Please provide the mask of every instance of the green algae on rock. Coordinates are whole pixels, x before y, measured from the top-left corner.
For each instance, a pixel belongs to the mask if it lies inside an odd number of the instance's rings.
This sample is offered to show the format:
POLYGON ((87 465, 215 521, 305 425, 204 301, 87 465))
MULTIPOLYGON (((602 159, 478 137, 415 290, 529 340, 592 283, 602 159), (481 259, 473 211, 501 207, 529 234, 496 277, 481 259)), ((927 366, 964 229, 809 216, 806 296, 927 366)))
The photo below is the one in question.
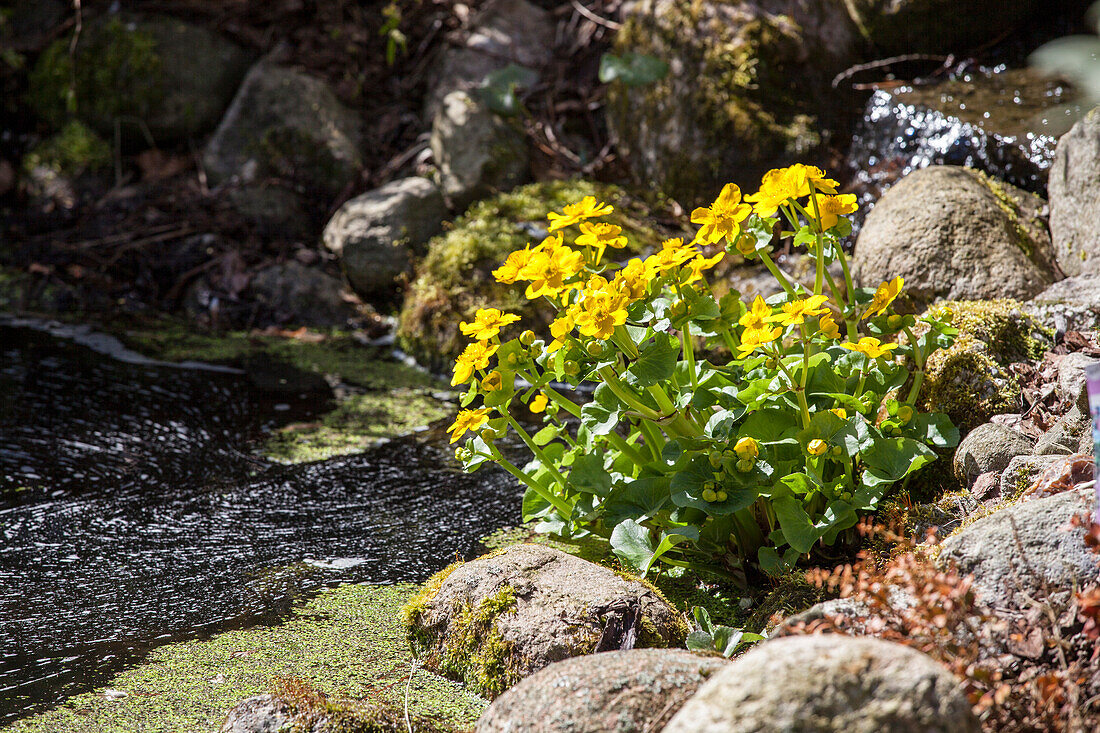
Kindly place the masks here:
POLYGON ((217 731, 229 709, 243 698, 268 692, 283 678, 298 678, 334 699, 367 703, 381 709, 403 710, 406 684, 410 685, 410 713, 447 731, 469 729, 488 703, 457 684, 417 667, 404 639, 397 609, 411 596, 415 587, 405 584, 392 586, 344 586, 321 593, 281 625, 222 633, 206 640, 167 645, 152 652, 143 664, 116 677, 103 689, 74 697, 56 709, 16 722, 6 729, 12 733, 175 733, 179 731, 217 731))
POLYGON ((521 314, 525 320, 515 328, 545 330, 554 312, 547 306, 524 299, 522 286, 497 283, 492 274, 510 252, 545 238, 546 214, 589 195, 613 205, 616 211, 605 220, 622 227, 631 244, 625 255, 658 246, 663 237, 645 220, 650 208, 618 187, 581 180, 529 184, 475 204, 452 226, 451 230, 430 241, 428 254, 418 269, 418 276, 408 290, 400 316, 398 339, 403 349, 432 370, 443 370, 462 350, 468 340, 459 333, 458 323, 472 317, 478 308, 494 307, 521 314))
POLYGON ((60 175, 68 177, 75 177, 86 171, 93 171, 109 166, 112 156, 110 145, 86 125, 77 120, 69 120, 58 133, 37 144, 23 159, 23 169, 29 172, 39 167, 44 167, 60 175))
POLYGON ((928 309, 928 316, 949 321, 960 332, 951 348, 933 353, 928 361, 926 378, 921 397, 926 409, 947 414, 964 434, 995 414, 1014 411, 1019 405, 1020 389, 1016 377, 1007 369, 1012 362, 1038 359, 1053 344, 1051 332, 1032 316, 1026 313, 1019 302, 1007 299, 985 301, 943 301, 928 309))

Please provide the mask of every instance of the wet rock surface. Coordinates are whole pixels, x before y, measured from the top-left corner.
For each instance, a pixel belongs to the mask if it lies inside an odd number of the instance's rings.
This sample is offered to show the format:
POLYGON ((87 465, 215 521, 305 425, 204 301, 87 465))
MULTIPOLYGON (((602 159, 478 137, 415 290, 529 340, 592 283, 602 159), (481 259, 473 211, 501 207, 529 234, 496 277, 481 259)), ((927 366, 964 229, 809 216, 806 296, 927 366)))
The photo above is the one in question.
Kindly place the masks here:
POLYGON ((762 643, 713 676, 680 710, 665 729, 665 733, 727 733, 737 731, 809 730, 842 733, 871 733, 884 730, 914 733, 951 733, 980 730, 961 685, 947 669, 923 654, 901 645, 870 638, 829 635, 783 638, 762 643))
POLYGON ((1072 119, 1061 107, 1069 102, 1071 93, 1064 84, 1025 69, 1014 69, 996 73, 970 72, 954 79, 932 85, 877 90, 873 93, 856 128, 846 163, 854 172, 863 205, 875 202, 896 181, 913 171, 933 165, 956 165, 974 168, 1029 192, 1046 195, 1047 174, 1053 163, 1058 138, 1072 119))
POLYGON ((1013 29, 1035 11, 1035 7, 1026 0, 963 0, 956 2, 941 0, 854 0, 844 3, 866 38, 876 47, 888 53, 947 52, 979 46, 1013 29))
POLYGON ((1038 218, 1044 202, 1037 197, 963 168, 952 166, 937 166, 912 172, 887 192, 867 217, 856 244, 853 269, 859 284, 871 287, 899 275, 905 279, 905 294, 912 307, 920 308, 939 298, 961 299, 1028 298, 1041 292, 1058 277, 1048 233, 1038 218))
POLYGON ((683 642, 688 629, 679 614, 653 588, 636 579, 621 576, 606 568, 543 545, 517 545, 447 570, 434 577, 406 610, 410 642, 429 669, 464 681, 484 694, 495 696, 517 682, 552 663, 580 655, 620 649, 675 646, 683 642))
POLYGON ((584 730, 588 733, 640 733, 660 730, 704 682, 730 662, 718 656, 706 656, 678 649, 636 649, 581 656, 555 663, 522 681, 495 700, 478 721, 476 733, 573 733, 584 730))

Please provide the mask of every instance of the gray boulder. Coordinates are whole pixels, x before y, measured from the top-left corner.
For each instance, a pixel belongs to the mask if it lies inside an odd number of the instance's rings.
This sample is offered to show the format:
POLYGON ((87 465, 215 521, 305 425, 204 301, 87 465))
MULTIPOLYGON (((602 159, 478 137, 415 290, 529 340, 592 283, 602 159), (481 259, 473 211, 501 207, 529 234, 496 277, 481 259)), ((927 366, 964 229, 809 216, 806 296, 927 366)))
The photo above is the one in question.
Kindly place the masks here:
POLYGON ((431 136, 431 149, 440 173, 443 193, 455 209, 462 210, 475 200, 500 192, 505 192, 527 180, 529 176, 529 156, 524 135, 517 125, 496 115, 485 104, 466 92, 457 91, 447 95, 434 119, 431 136))
POLYGON ((1096 558, 1084 544, 1085 527, 1071 524, 1072 517, 1092 514, 1096 504, 1095 492, 1090 488, 1069 490, 1049 497, 1024 501, 1004 508, 976 522, 943 542, 937 562, 941 564, 955 563, 961 572, 974 574, 974 587, 979 600, 992 609, 1024 609, 1030 606, 1027 597, 1036 598, 1066 592, 1097 580, 1098 566, 1096 558))
POLYGON ((1035 442, 1018 431, 995 423, 985 423, 972 430, 957 447, 953 461, 955 477, 968 488, 972 485, 979 475, 992 471, 1001 472, 1006 468, 1013 457, 1031 453, 1035 442))
POLYGON ((635 649, 582 656, 555 663, 519 683, 494 701, 477 722, 476 733, 638 733, 660 730, 705 681, 729 663, 717 655, 706 656, 678 649, 635 649))
POLYGON ((311 220, 301 196, 283 187, 258 185, 228 190, 228 200, 235 210, 246 220, 254 226, 263 237, 282 241, 290 241, 304 237, 311 227, 311 220))
POLYGON ((1027 298, 1041 292, 1057 278, 1048 234, 1037 218, 1044 202, 1038 197, 968 169, 952 166, 934 166, 913 172, 894 185, 871 210, 856 242, 854 267, 856 278, 863 286, 872 286, 901 275, 910 308, 919 309, 938 298, 961 299, 1027 298))
POLYGON ((630 86, 618 80, 608 87, 607 121, 638 176, 647 184, 681 200, 689 208, 710 203, 726 182, 734 181, 748 194, 768 169, 797 162, 812 162, 827 141, 839 93, 829 85, 833 77, 854 61, 859 34, 840 3, 823 0, 768 3, 732 2, 709 0, 687 3, 676 0, 640 0, 622 5, 623 26, 615 38, 615 54, 641 53, 669 62, 669 73, 655 82, 630 86))
POLYGON ((1038 455, 1019 455, 1012 458, 1005 469, 1001 473, 999 480, 999 491, 995 498, 1006 499, 1013 499, 1032 486, 1042 473, 1059 459, 1060 455, 1048 454, 1038 455))
POLYGON ((548 32, 555 24, 549 12, 525 0, 488 0, 474 5, 479 10, 470 18, 467 26, 448 35, 448 43, 437 61, 425 102, 426 119, 433 119, 441 108, 445 97, 453 91, 470 91, 482 85, 491 73, 514 64, 536 71, 550 62, 552 57, 554 33, 548 32))
POLYGON ((1090 414, 1085 371, 1086 367, 1100 362, 1100 360, 1081 352, 1076 352, 1067 355, 1059 361, 1056 393, 1061 401, 1077 407, 1082 414, 1090 414))
POLYGON ((1068 276, 1084 273, 1100 274, 1100 222, 1095 214, 1100 208, 1100 107, 1090 112, 1073 126, 1058 142, 1054 162, 1049 175, 1048 188, 1050 199, 1050 230, 1058 263, 1068 276))
POLYGON ((281 67, 269 61, 260 61, 249 71, 232 103, 204 150, 203 161, 207 174, 217 183, 236 177, 246 183, 268 176, 277 176, 291 181, 301 193, 326 201, 340 191, 357 173, 361 165, 361 130, 358 116, 342 105, 325 82, 293 69, 281 67))
POLYGON ((1080 274, 1056 282, 1027 302, 1025 307, 1047 326, 1056 331, 1088 331, 1100 328, 1100 274, 1080 274))
POLYGON ((438 186, 426 178, 412 177, 392 182, 348 201, 336 213, 323 230, 323 242, 328 249, 339 257, 346 276, 353 289, 366 298, 389 298, 393 296, 402 277, 411 275, 413 255, 423 255, 428 240, 440 231, 447 212, 443 197, 438 186))
POLYGON ((343 294, 343 283, 337 278, 297 262, 292 261, 287 263, 268 266, 257 272, 249 285, 250 294, 270 311, 271 316, 276 322, 320 327, 333 326, 346 326, 349 320, 355 317, 357 308, 343 294))
POLYGON ((174 142, 202 135, 214 127, 232 99, 254 56, 210 29, 166 15, 127 13, 103 16, 85 26, 71 55, 69 38, 60 39, 41 54, 32 73, 30 101, 40 115, 57 122, 69 114, 65 101, 71 88, 77 116, 104 135, 113 138, 118 123, 126 143, 146 144, 146 133, 161 142, 174 142))
POLYGON ((757 646, 712 677, 678 712, 663 733, 730 733, 744 731, 814 731, 818 733, 911 733, 961 733, 980 730, 960 682, 945 668, 927 656, 905 646, 880 640, 834 634, 821 636, 798 636, 776 639, 757 646))
POLYGON ((518 545, 448 569, 428 581, 423 591, 406 606, 405 615, 410 643, 427 668, 469 684, 483 694, 495 697, 519 680, 557 661, 593 652, 642 647, 666 647, 683 643, 688 629, 684 620, 652 587, 643 582, 554 549, 537 545, 518 545))
POLYGON ((244 699, 230 710, 225 721, 220 729, 220 733, 280 733, 288 728, 295 720, 295 716, 287 702, 271 694, 264 694, 244 699))

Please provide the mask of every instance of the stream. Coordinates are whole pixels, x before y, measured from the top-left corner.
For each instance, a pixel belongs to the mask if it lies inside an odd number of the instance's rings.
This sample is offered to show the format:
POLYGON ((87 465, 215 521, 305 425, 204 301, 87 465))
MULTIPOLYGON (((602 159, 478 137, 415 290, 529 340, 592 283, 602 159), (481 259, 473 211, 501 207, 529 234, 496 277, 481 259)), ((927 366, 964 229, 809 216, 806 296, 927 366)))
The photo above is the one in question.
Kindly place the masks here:
POLYGON ((357 455, 289 467, 257 457, 255 449, 266 429, 315 415, 321 404, 261 393, 241 374, 118 360, 39 330, 0 324, 0 724, 54 705, 71 695, 96 687, 158 645, 249 625, 279 622, 303 595, 337 583, 421 581, 456 558, 477 553, 479 537, 518 520, 520 489, 503 471, 462 475, 446 445, 410 437, 394 440, 357 455))

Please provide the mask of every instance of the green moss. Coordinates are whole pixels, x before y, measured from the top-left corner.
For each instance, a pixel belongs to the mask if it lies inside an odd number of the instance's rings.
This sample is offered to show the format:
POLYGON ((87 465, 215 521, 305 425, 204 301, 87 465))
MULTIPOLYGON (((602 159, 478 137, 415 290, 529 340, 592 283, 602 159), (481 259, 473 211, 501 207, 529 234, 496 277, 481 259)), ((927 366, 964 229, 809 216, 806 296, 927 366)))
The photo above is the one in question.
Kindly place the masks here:
POLYGON ((60 175, 74 177, 86 171, 93 171, 110 165, 112 157, 110 146, 91 129, 77 120, 69 120, 60 132, 35 146, 23 159, 24 170, 29 171, 39 167, 45 167, 60 175))
POLYGON ((265 443, 263 453, 274 460, 290 463, 302 463, 359 452, 383 439, 405 434, 448 416, 452 412, 442 403, 427 393, 404 389, 349 395, 340 400, 334 410, 322 416, 319 423, 293 424, 281 428, 272 434, 265 443))
POLYGON ((222 633, 208 640, 167 645, 152 652, 145 663, 114 678, 105 688, 128 693, 120 699, 109 699, 100 691, 76 696, 54 710, 10 724, 9 733, 169 733, 218 730, 228 710, 243 698, 271 691, 281 678, 299 678, 328 698, 363 710, 365 705, 383 711, 403 711, 407 683, 411 715, 419 720, 428 721, 438 730, 466 730, 472 726, 487 702, 456 684, 417 667, 406 644, 398 609, 415 592, 412 585, 392 586, 345 586, 321 593, 282 625, 222 633))
POLYGON ((523 315, 525 320, 504 334, 506 339, 528 327, 545 332, 553 311, 543 303, 529 303, 523 296, 523 286, 498 284, 492 274, 512 251, 541 240, 546 224, 546 214, 590 195, 614 205, 616 210, 607 220, 621 226, 632 244, 627 254, 657 247, 663 237, 643 221, 649 208, 617 187, 578 180, 530 184, 474 204, 446 233, 434 238, 407 294, 400 316, 398 339, 403 349, 431 368, 441 371, 464 347, 468 340, 459 332, 458 323, 471 317, 479 307, 496 307, 523 315))
MULTIPOLYGON (((1024 224, 1023 217, 1019 204, 1014 196, 1009 193, 1001 182, 982 171, 966 169, 987 187, 996 199, 998 207, 1005 213, 1009 220, 1013 242, 1031 261, 1035 259, 1041 248, 1024 224)), ((1031 222, 1034 227, 1038 222, 1031 222)))
POLYGON ((130 28, 116 16, 105 23, 84 29, 74 55, 70 55, 71 38, 58 39, 43 52, 30 75, 28 102, 39 115, 56 126, 60 126, 71 113, 101 130, 109 130, 117 119, 125 117, 144 119, 163 98, 165 91, 161 86, 161 59, 156 50, 156 42, 150 33, 130 28))
POLYGON ((946 413, 962 431, 966 432, 995 414, 1014 411, 1019 403, 1020 389, 1017 379, 1007 368, 1012 362, 1039 359, 1052 343, 1052 332, 1023 311, 1019 302, 1004 299, 988 301, 946 301, 932 306, 927 313, 934 318, 947 319, 960 331, 951 349, 934 353, 928 360, 926 380, 920 397, 927 409, 946 413))
POLYGON ((825 591, 809 582, 803 572, 794 571, 772 581, 771 588, 764 592, 760 601, 754 605, 751 613, 744 623, 744 629, 751 631, 759 631, 769 627, 772 617, 777 615, 785 617, 800 612, 825 599, 825 591))
POLYGON ((513 655, 513 645, 503 638, 495 624, 497 617, 516 608, 515 590, 506 584, 494 594, 481 599, 476 606, 465 605, 457 608, 442 642, 442 647, 434 655, 433 665, 446 675, 463 681, 473 689, 489 697, 495 697, 521 679, 509 661, 513 655))
POLYGON ((345 383, 368 389, 415 389, 438 388, 442 384, 428 374, 399 364, 383 352, 364 346, 349 333, 314 334, 316 339, 291 338, 244 332, 229 332, 220 334, 200 333, 181 323, 165 320, 142 326, 127 328, 118 334, 127 346, 152 358, 173 362, 193 360, 242 366, 251 358, 261 358, 282 362, 304 371, 337 378, 345 383))

